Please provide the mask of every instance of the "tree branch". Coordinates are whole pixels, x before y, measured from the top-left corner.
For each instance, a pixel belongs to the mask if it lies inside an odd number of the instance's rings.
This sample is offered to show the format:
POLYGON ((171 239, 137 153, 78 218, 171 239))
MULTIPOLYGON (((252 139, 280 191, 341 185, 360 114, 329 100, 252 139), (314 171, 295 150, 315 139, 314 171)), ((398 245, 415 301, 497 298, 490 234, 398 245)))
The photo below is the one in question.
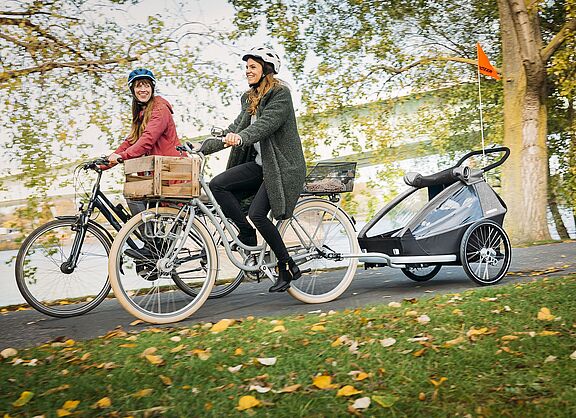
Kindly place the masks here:
POLYGON ((127 58, 122 58, 103 60, 90 60, 71 62, 51 62, 36 66, 22 69, 0 72, 0 83, 5 82, 13 78, 24 76, 34 73, 43 73, 58 68, 73 68, 86 70, 90 67, 97 66, 102 66, 124 62, 132 62, 138 60, 138 57, 125 57, 127 58))
POLYGON ((541 53, 542 61, 547 62, 558 49, 567 38, 570 33, 571 32, 576 30, 576 19, 572 19, 567 21, 566 21, 564 25, 548 44, 542 49, 541 53))
MULTIPOLYGON (((446 62, 458 62, 476 66, 478 61, 474 59, 463 58, 459 57, 445 57, 439 56, 437 57, 433 57, 423 58, 419 60, 413 62, 403 67, 398 68, 386 65, 382 65, 374 67, 374 70, 370 74, 376 71, 383 70, 395 74, 399 74, 407 71, 417 66, 430 63, 435 61, 446 62)), ((501 75, 501 69, 495 67, 495 70, 501 75)))

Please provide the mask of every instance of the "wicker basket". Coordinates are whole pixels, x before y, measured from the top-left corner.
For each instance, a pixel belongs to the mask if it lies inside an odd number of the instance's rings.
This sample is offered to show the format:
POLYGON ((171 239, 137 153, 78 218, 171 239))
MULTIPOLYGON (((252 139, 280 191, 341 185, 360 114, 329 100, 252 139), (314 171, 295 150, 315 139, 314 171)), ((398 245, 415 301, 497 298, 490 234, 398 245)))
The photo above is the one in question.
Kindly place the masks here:
POLYGON ((305 180, 304 188, 304 192, 308 194, 323 195, 336 193, 351 192, 353 189, 357 162, 320 162, 311 168, 305 180))
POLYGON ((124 161, 126 180, 124 187, 124 197, 132 199, 159 198, 192 198, 200 195, 199 173, 200 169, 200 158, 192 157, 146 156, 124 161))

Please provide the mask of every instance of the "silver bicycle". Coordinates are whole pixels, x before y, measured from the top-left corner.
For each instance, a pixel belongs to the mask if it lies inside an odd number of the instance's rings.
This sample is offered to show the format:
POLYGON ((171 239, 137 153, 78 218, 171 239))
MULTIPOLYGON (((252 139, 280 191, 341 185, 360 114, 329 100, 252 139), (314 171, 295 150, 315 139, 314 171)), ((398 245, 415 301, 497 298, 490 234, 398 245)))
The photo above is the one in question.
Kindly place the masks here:
MULTIPOLYGON (((197 151, 188 143, 182 148, 201 162, 199 181, 208 203, 199 198, 171 199, 179 208, 156 206, 137 215, 128 221, 115 238, 109 257, 109 275, 114 294, 124 308, 138 318, 151 323, 168 323, 183 320, 199 309, 211 294, 219 272, 220 256, 215 242, 219 241, 224 248, 224 254, 233 265, 248 275, 260 274, 274 282, 276 278, 274 267, 278 261, 265 243, 253 247, 247 246, 238 239, 237 230, 223 213, 204 179, 205 158, 202 145, 197 151), (139 248, 148 248, 147 257, 131 257, 129 249, 135 245, 139 248)), ((303 272, 302 278, 292 282, 288 293, 298 300, 307 303, 322 303, 336 299, 349 287, 357 268, 359 248, 353 224, 350 218, 338 204, 338 191, 316 190, 303 195, 290 219, 279 221, 277 226, 290 255, 303 272)))

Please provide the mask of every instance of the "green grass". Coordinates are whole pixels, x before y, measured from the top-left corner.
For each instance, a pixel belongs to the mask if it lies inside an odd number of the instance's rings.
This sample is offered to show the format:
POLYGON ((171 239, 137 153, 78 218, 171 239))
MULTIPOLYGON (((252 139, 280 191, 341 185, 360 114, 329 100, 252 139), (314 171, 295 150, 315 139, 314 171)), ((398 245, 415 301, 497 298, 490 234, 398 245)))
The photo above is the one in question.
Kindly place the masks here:
POLYGON ((309 314, 282 318, 240 319, 219 334, 211 332, 209 323, 186 328, 154 329, 129 334, 119 330, 92 341, 49 344, 23 351, 0 362, 0 412, 12 416, 55 416, 66 401, 80 401, 77 407, 68 411, 77 416, 134 416, 217 417, 234 416, 307 417, 365 416, 416 417, 565 417, 576 416, 576 357, 576 306, 576 276, 555 279, 546 279, 523 284, 478 289, 457 295, 440 296, 423 300, 404 300, 400 307, 380 306, 327 314, 309 314), (254 396, 261 404, 242 412, 237 409, 241 396, 254 396), (313 384, 314 377, 320 374, 330 376, 334 388, 320 389, 313 384), (355 399, 369 396, 371 403, 367 410, 349 409, 355 399), (362 393, 348 397, 337 395, 338 389, 349 384, 362 393), (25 390, 35 393, 28 403, 19 407, 12 405, 25 390), (276 364, 268 366, 258 363, 257 358, 276 358, 276 364), (542 307, 551 310, 549 320, 537 319, 542 307), (301 386, 292 393, 276 393, 283 388, 297 384, 301 386), (349 372, 366 372, 368 377, 358 382, 349 372), (157 349, 148 360, 142 353, 151 346, 157 349), (255 385, 272 389, 264 394, 250 389, 255 385), (393 337, 397 341, 386 348, 381 342, 393 337), (96 403, 106 397, 111 401, 110 406, 96 403), (235 374, 228 369, 239 365, 243 366, 235 374))

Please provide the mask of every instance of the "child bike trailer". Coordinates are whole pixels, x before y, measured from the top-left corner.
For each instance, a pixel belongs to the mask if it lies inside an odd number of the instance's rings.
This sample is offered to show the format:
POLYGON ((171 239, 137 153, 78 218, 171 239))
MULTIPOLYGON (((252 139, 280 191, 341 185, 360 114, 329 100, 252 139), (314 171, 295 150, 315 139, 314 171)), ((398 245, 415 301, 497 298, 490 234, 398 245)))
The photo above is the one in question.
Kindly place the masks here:
POLYGON ((431 280, 440 270, 443 265, 461 265, 470 279, 480 285, 491 285, 500 281, 507 273, 511 259, 511 247, 509 238, 502 226, 507 209, 504 202, 485 180, 484 173, 503 164, 510 154, 509 148, 497 147, 484 150, 473 151, 463 156, 455 166, 428 176, 410 172, 404 178, 405 183, 410 187, 391 201, 371 219, 359 233, 358 240, 363 253, 360 258, 367 268, 388 266, 401 269, 408 278, 417 281, 431 280), (479 169, 464 165, 471 157, 484 154, 498 154, 499 160, 479 169))

